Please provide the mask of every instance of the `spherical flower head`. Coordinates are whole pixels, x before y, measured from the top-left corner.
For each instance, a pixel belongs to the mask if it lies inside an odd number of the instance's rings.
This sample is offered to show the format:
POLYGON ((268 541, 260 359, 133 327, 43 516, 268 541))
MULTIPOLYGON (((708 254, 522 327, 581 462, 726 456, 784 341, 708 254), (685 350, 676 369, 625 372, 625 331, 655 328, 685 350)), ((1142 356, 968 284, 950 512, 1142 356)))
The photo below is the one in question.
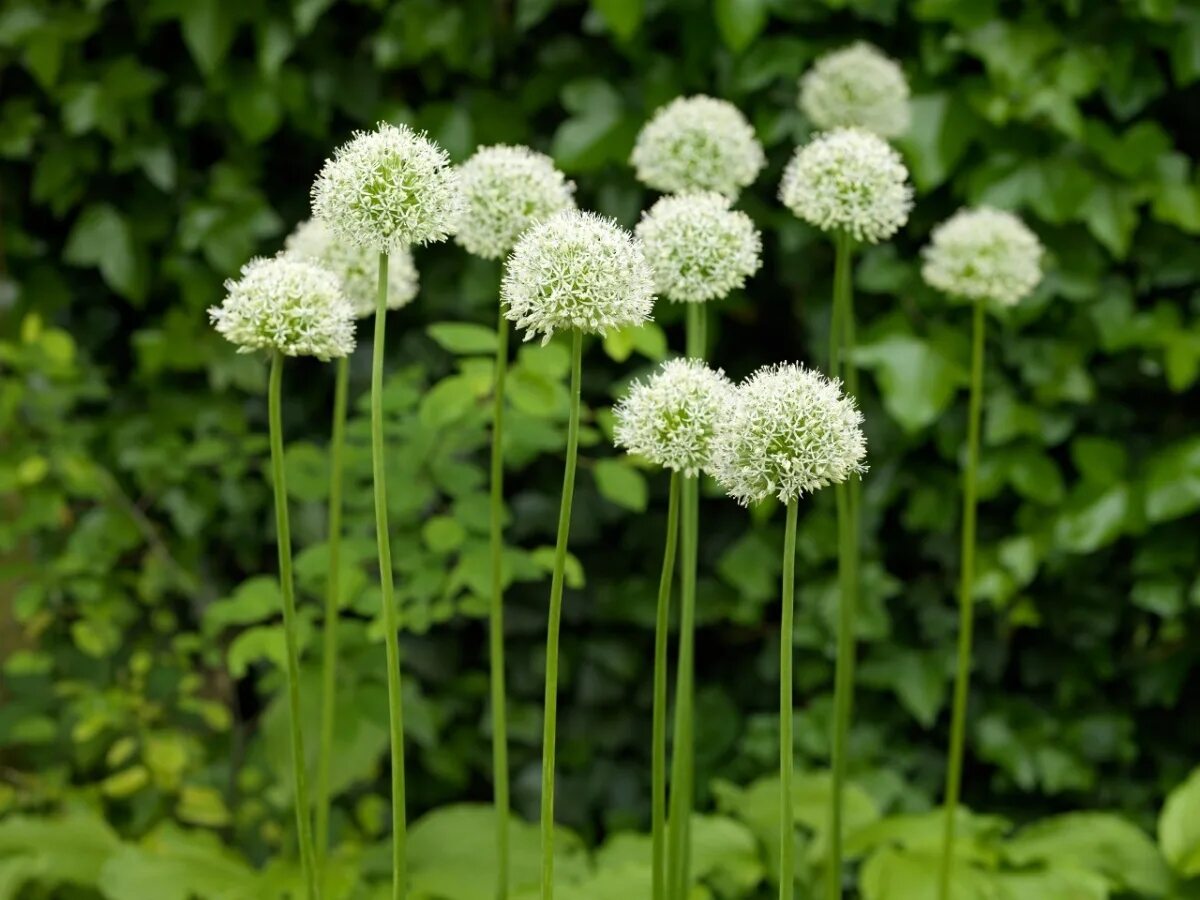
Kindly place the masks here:
POLYGON ((650 318, 654 298, 652 273, 638 241, 613 221, 590 212, 565 210, 529 229, 519 240, 507 262, 501 288, 501 298, 507 318, 526 331, 526 340, 540 333, 545 344, 557 329, 576 329, 602 335, 613 329, 641 324, 650 318))
POLYGON ((633 381, 627 394, 614 409, 614 438, 616 445, 666 468, 691 476, 710 469, 712 440, 729 403, 734 388, 722 371, 710 369, 702 360, 681 358, 668 361, 647 381, 633 381))
POLYGON ((277 351, 288 356, 311 355, 323 360, 347 356, 355 347, 353 308, 343 295, 338 276, 312 262, 281 255, 273 258, 256 258, 243 266, 239 279, 226 281, 227 295, 221 305, 209 309, 210 318, 217 331, 245 352, 260 350, 277 351))
POLYGON ((510 252, 518 239, 530 226, 562 210, 574 207, 573 193, 574 185, 556 169, 551 159, 526 147, 498 145, 480 149, 458 168, 463 204, 455 235, 456 242, 470 253, 488 259, 500 259, 510 252))
POLYGON ((658 110, 639 133, 630 159, 638 179, 649 187, 668 193, 711 190, 732 198, 755 179, 765 163, 764 152, 751 126, 739 110, 728 102, 702 95, 677 98, 658 110))
POLYGON ((444 150, 433 141, 405 126, 380 123, 374 132, 356 132, 352 139, 338 148, 320 172, 311 190, 313 216, 328 225, 341 240, 387 254, 407 245, 421 245, 445 240, 456 222, 461 201, 457 175, 444 150))
POLYGON ((861 129, 838 129, 821 135, 797 150, 785 170, 779 192, 780 199, 793 213, 821 230, 847 232, 857 240, 876 243, 891 236, 905 224, 912 206, 912 190, 907 181, 908 172, 897 152, 882 138, 861 129))
POLYGON ((656 287, 660 294, 675 302, 703 302, 724 297, 733 290, 743 287, 747 278, 760 268, 761 238, 751 219, 744 213, 730 209, 728 199, 715 192, 663 196, 644 216, 635 230, 654 273, 656 287))
POLYGON ((744 506, 773 496, 785 504, 825 486, 840 483, 865 470, 866 443, 861 428, 862 417, 853 398, 843 395, 839 382, 798 364, 782 364, 761 368, 736 388, 713 443, 713 474, 730 495, 744 506))
MULTIPOLYGON (((362 246, 351 244, 338 238, 322 223, 316 220, 308 220, 300 223, 285 241, 285 250, 289 257, 317 263, 340 278, 343 293, 353 308, 355 315, 360 318, 374 314, 377 305, 378 258, 376 253, 362 246)), ((411 252, 403 247, 391 253, 389 259, 387 305, 389 309, 399 309, 412 301, 418 293, 419 278, 411 252)))
POLYGON ((1017 216, 1005 211, 984 207, 961 210, 933 230, 931 242, 924 250, 923 278, 930 285, 948 294, 974 300, 990 300, 1006 306, 1014 305, 1028 295, 1040 282, 1043 248, 1037 237, 1017 216))
POLYGON ((859 127, 886 138, 896 138, 908 130, 911 121, 909 85, 900 66, 871 44, 860 41, 821 57, 801 79, 799 104, 804 113, 820 129, 827 130, 842 127, 859 127))

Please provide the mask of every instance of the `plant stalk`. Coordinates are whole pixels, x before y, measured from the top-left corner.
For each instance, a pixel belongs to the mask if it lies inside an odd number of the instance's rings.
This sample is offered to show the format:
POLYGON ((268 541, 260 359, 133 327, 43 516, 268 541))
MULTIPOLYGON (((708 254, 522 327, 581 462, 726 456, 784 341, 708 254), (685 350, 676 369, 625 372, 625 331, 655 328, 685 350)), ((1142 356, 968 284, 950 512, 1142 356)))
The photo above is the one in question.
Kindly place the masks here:
POLYGON ((670 481, 666 539, 656 614, 654 662, 652 747, 652 900, 664 900, 666 893, 665 853, 666 849, 666 735, 668 676, 668 641, 670 600, 675 564, 678 529, 680 488, 682 476, 673 470, 670 481))
POLYGON ((780 863, 779 894, 780 900, 792 900, 794 893, 795 865, 795 843, 793 797, 792 789, 794 764, 793 715, 794 597, 794 576, 798 501, 794 499, 787 504, 784 546, 782 565, 782 600, 780 646, 780 685, 779 689, 780 715, 780 863))

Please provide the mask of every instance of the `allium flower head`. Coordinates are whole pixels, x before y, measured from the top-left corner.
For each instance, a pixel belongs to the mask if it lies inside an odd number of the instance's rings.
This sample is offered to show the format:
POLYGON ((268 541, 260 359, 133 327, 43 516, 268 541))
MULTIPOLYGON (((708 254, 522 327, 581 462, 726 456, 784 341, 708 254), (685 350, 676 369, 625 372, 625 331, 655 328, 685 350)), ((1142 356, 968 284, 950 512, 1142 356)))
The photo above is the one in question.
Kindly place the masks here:
MULTIPOLYGON (((285 241, 286 254, 292 258, 316 262, 340 278, 343 293, 359 318, 375 313, 377 298, 378 259, 373 250, 338 239, 324 224, 316 220, 308 220, 300 223, 285 241)), ((389 258, 387 303, 389 309, 399 309, 412 301, 418 293, 419 279, 411 252, 404 246, 391 253, 389 258)))
POLYGON ((316 264, 279 255, 273 258, 255 258, 242 268, 239 279, 226 281, 227 295, 220 306, 209 308, 209 316, 217 331, 245 352, 260 350, 278 351, 289 356, 311 355, 323 360, 349 355, 355 347, 353 308, 343 295, 338 277, 316 264))
POLYGON ((356 132, 352 139, 338 148, 319 173, 311 192, 314 217, 324 222, 342 239, 377 252, 392 252, 407 245, 421 245, 445 240, 456 222, 461 201, 457 176, 444 150, 434 142, 406 126, 381 123, 374 132, 356 132))
POLYGON ((648 186, 665 193, 711 190, 732 198, 755 179, 765 163, 764 153, 753 129, 739 110, 728 102, 701 95, 677 98, 658 110, 639 133, 631 157, 638 179, 648 186))
POLYGON ((863 471, 866 445, 861 428, 862 417, 853 398, 843 395, 839 382, 798 364, 782 364, 761 368, 736 388, 713 443, 713 474, 731 496, 744 506, 775 496, 784 504, 825 486, 842 482, 863 471))
POLYGON ((613 221, 590 212, 565 210, 529 229, 519 240, 507 262, 500 295, 508 318, 525 331, 527 340, 540 333, 545 344, 557 329, 574 329, 601 334, 627 326, 640 324, 649 319, 654 299, 652 273, 638 241, 613 221))
POLYGON ((857 240, 875 243, 892 235, 905 224, 912 206, 912 191, 907 181, 908 172, 897 152, 882 138, 861 129, 838 129, 819 136, 797 150, 785 170, 779 192, 780 200, 800 218, 825 231, 846 231, 857 240))
POLYGON ((922 275, 928 284, 948 294, 971 299, 989 299, 1004 305, 1015 305, 1035 288, 1041 279, 1042 246, 1036 235, 1016 216, 1008 212, 986 207, 961 210, 933 230, 931 242, 923 251, 924 261, 922 275))
POLYGON ((526 147, 499 145, 480 149, 457 169, 464 201, 455 235, 455 241, 470 253, 489 259, 498 259, 509 253, 522 233, 532 225, 562 210, 574 207, 573 186, 555 167, 551 159, 526 147))
POLYGON ((743 286, 747 278, 756 272, 760 266, 761 238, 751 219, 744 213, 730 209, 728 199, 715 192, 670 195, 659 199, 643 217, 636 230, 654 274, 657 289, 662 295, 675 302, 703 302, 724 297, 731 291, 743 286))
POLYGON ((734 388, 722 371, 710 369, 702 360, 681 358, 667 361, 648 381, 633 381, 627 394, 614 408, 616 444, 661 466, 691 476, 709 469, 711 464, 711 443, 729 403, 734 388))
POLYGON ((910 126, 909 87, 901 67, 872 44, 860 41, 821 57, 801 79, 799 105, 814 125, 823 130, 852 126, 862 128, 886 138, 895 138, 905 133, 910 126))

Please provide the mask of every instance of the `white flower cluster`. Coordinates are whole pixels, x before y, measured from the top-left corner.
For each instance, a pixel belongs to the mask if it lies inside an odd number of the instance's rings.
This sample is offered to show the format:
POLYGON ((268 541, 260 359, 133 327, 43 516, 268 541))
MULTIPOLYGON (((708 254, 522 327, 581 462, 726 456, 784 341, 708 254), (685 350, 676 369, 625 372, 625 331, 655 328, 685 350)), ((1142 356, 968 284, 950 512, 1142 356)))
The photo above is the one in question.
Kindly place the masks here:
POLYGON ((785 504, 827 485, 839 483, 864 470, 866 443, 861 428, 862 416, 851 397, 842 395, 841 383, 800 365, 784 364, 761 368, 736 388, 712 445, 712 473, 731 496, 744 506, 774 496, 785 504))
POLYGON ((654 297, 652 273, 638 241, 612 220, 587 211, 565 210, 529 229, 519 240, 507 262, 501 288, 501 298, 507 318, 526 331, 526 340, 540 333, 545 344, 556 330, 574 329, 601 334, 627 326, 639 325, 650 318, 654 297))
POLYGON ((658 292, 673 302, 704 302, 720 298, 741 287, 760 268, 761 237, 752 220, 743 212, 730 210, 728 199, 715 192, 703 192, 662 197, 643 216, 635 231, 653 271, 658 292))
POLYGON ((239 347, 239 352, 262 350, 277 351, 289 356, 311 355, 323 360, 345 356, 352 352, 355 345, 353 308, 343 295, 338 277, 316 264, 281 255, 273 258, 255 258, 242 268, 239 279, 226 281, 227 295, 220 306, 209 308, 209 316, 217 331, 239 347))
POLYGON ((1035 288, 1041 279, 1042 246, 1036 235, 1017 216, 1005 211, 984 207, 961 210, 934 229, 930 245, 924 249, 923 277, 928 284, 948 294, 969 299, 988 299, 1004 305, 1015 305, 1035 288))
POLYGON ((574 205, 572 184, 557 170, 549 157, 522 146, 497 145, 480 149, 458 168, 463 204, 455 234, 455 241, 470 253, 487 259, 498 259, 508 254, 518 239, 530 226, 574 205))
POLYGON ((614 408, 614 438, 616 445, 668 469, 680 472, 689 477, 710 469, 712 441, 729 404, 734 388, 722 371, 710 369, 702 360, 681 358, 667 361, 648 381, 633 381, 627 394, 614 408))
POLYGON ((755 179, 765 163, 764 152, 751 126, 739 110, 728 102, 702 95, 677 98, 658 110, 639 133, 630 160, 640 181, 650 187, 666 193, 700 190, 711 190, 732 198, 755 179))
MULTIPOLYGON (((365 247, 340 240, 322 223, 316 220, 308 220, 300 223, 285 241, 286 253, 293 258, 312 261, 324 267, 341 279, 343 293, 359 318, 371 315, 375 312, 377 300, 378 258, 376 253, 365 247)), ((399 309, 412 301, 418 293, 419 278, 411 252, 405 246, 394 251, 389 255, 387 304, 389 309, 399 309)))
POLYGON ((909 87, 901 67, 872 44, 860 41, 821 57, 801 79, 799 105, 813 124, 823 130, 845 127, 859 127, 886 138, 895 138, 905 133, 910 126, 909 87))
POLYGON ((393 252, 408 245, 421 245, 445 240, 456 223, 461 202, 457 175, 442 147, 406 126, 381 123, 374 132, 358 132, 325 163, 311 190, 313 216, 326 224, 343 240, 379 252, 393 252))
POLYGON ((800 218, 825 231, 845 231, 860 241, 876 243, 891 236, 905 224, 912 206, 912 190, 907 181, 908 172, 897 152, 881 137, 860 129, 838 129, 821 135, 797 150, 784 172, 779 194, 781 202, 800 218))

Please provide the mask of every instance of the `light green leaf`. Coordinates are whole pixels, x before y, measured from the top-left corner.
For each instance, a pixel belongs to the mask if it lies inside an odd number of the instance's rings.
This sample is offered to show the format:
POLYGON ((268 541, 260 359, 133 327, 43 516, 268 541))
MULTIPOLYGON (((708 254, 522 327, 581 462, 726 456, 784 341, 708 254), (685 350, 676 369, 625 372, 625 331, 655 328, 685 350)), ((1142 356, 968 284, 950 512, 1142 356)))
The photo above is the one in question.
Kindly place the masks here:
POLYGON ((478 324, 458 322, 441 322, 428 325, 427 332, 431 338, 447 351, 459 355, 495 354, 498 336, 493 329, 478 324))
POLYGON ((185 11, 181 23, 184 41, 197 65, 206 76, 212 76, 224 60, 232 43, 236 29, 233 9, 222 0, 193 0, 184 7, 185 11))
POLYGON ((107 285, 121 295, 136 302, 143 298, 146 286, 146 274, 138 254, 133 236, 127 221, 116 209, 106 204, 97 204, 88 207, 80 214, 68 238, 63 257, 66 262, 76 265, 98 267, 107 285))
POLYGON ((598 11, 614 34, 622 41, 627 41, 637 32, 643 17, 643 0, 591 0, 592 6, 598 11))
POLYGON ((873 371, 880 387, 885 408, 907 432, 916 432, 932 424, 947 408, 960 386, 966 383, 965 373, 958 361, 947 355, 940 346, 913 335, 892 334, 877 341, 859 346, 854 357, 863 366, 873 371))
POLYGON ((1145 485, 1145 508, 1147 518, 1152 522, 1162 522, 1182 517, 1200 508, 1200 436, 1169 446, 1150 459, 1146 466, 1145 485))
POLYGON ((1168 796, 1161 813, 1158 824, 1158 839, 1164 856, 1173 870, 1184 878, 1200 877, 1200 769, 1195 769, 1185 782, 1173 790, 1168 796))
POLYGON ((593 471, 599 493, 613 503, 636 512, 645 511, 648 501, 648 491, 644 476, 623 459, 603 459, 596 462, 593 471))
POLYGON ((746 49, 763 30, 766 25, 769 13, 768 0, 714 0, 714 16, 720 36, 726 45, 732 50, 739 53, 746 49))

